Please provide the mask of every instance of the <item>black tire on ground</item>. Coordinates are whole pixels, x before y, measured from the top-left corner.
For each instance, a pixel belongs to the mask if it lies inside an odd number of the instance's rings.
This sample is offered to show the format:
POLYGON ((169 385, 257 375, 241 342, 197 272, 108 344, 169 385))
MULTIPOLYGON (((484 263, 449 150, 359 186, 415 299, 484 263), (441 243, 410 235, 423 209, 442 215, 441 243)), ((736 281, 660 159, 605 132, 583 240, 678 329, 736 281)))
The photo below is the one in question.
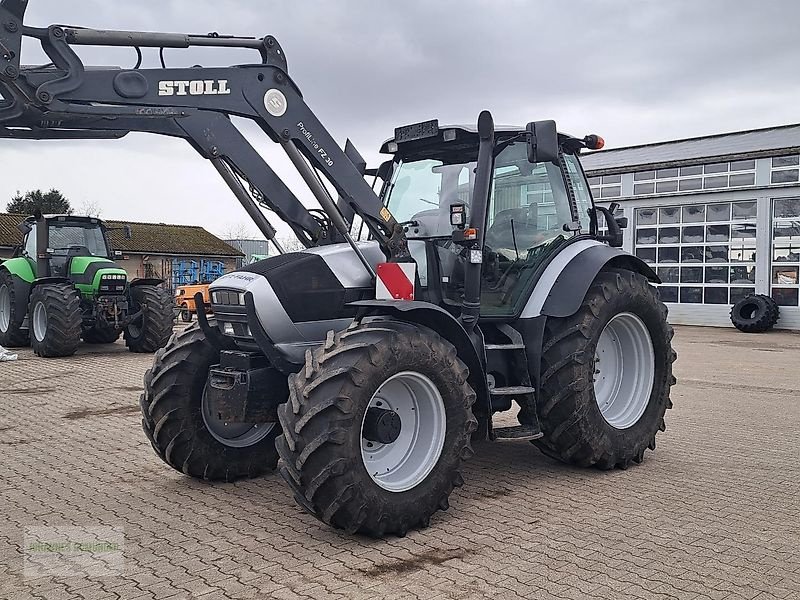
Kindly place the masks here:
POLYGON ((136 323, 132 323, 125 329, 124 336, 125 342, 130 351, 137 353, 152 353, 165 346, 169 340, 172 334, 174 316, 172 298, 168 292, 160 286, 148 285, 132 286, 130 292, 131 304, 130 311, 133 313, 138 312, 141 307, 143 311, 142 318, 136 323))
POLYGON ((4 293, 8 294, 9 307, 8 324, 3 331, 3 319, 0 317, 0 345, 8 348, 23 347, 29 345, 29 330, 20 328, 26 316, 24 312, 17 314, 21 311, 16 310, 16 295, 17 291, 14 285, 14 280, 11 274, 5 270, 0 270, 0 290, 6 289, 4 293))
POLYGON ((184 323, 191 323, 193 318, 192 312, 188 308, 188 306, 184 304, 181 307, 180 315, 181 319, 184 323))
POLYGON ((80 306, 81 296, 77 289, 69 283, 58 283, 34 286, 29 303, 30 325, 30 337, 31 347, 38 356, 47 358, 72 356, 80 343, 82 318, 80 306), (43 326, 43 332, 39 327, 40 320, 43 326))
POLYGON ((82 334, 83 341, 89 344, 108 344, 116 342, 119 338, 122 332, 113 328, 99 328, 95 326, 89 329, 84 330, 82 334))
POLYGON ((730 315, 733 325, 741 331, 748 333, 760 333, 770 330, 777 322, 779 318, 779 308, 777 303, 772 297, 759 294, 753 294, 742 299, 732 306, 730 315))
POLYGON ((428 526, 432 513, 449 508, 448 498, 454 488, 463 484, 459 469, 461 462, 472 456, 471 434, 478 426, 471 409, 476 396, 467 382, 468 368, 457 358, 454 346, 430 329, 390 320, 374 320, 354 324, 344 332, 335 335, 330 331, 324 346, 306 354, 306 363, 299 373, 290 377, 288 402, 277 409, 283 432, 276 442, 281 461, 281 473, 293 489, 298 503, 317 518, 334 527, 378 537, 388 534, 404 535, 409 529, 428 526), (362 456, 361 424, 374 393, 388 378, 409 370, 424 375, 435 385, 443 401, 446 426, 443 446, 436 462, 425 478, 409 490, 394 492, 379 486, 367 472, 362 456))
POLYGON ((255 444, 244 447, 234 447, 224 444, 211 434, 202 413, 202 399, 208 376, 208 368, 219 361, 219 353, 207 340, 198 326, 194 325, 173 336, 166 347, 156 353, 153 367, 147 371, 144 380, 144 392, 140 398, 143 429, 157 455, 172 468, 194 478, 232 482, 239 479, 257 477, 275 469, 278 459, 274 441, 281 429, 276 422, 269 433, 255 444))
POLYGON ((671 344, 673 330, 667 321, 667 308, 659 299, 655 288, 640 274, 625 270, 608 269, 597 275, 577 313, 565 318, 551 318, 547 321, 543 349, 540 394, 538 406, 544 437, 533 442, 547 455, 563 462, 585 467, 593 466, 602 469, 623 468, 642 461, 646 449, 655 450, 657 432, 665 430, 664 412, 672 406, 669 389, 675 382, 672 366, 676 356, 671 344), (653 382, 649 399, 639 419, 626 428, 616 428, 607 421, 601 412, 595 397, 595 352, 600 335, 611 319, 623 313, 632 313, 645 325, 651 339, 654 359, 653 382))

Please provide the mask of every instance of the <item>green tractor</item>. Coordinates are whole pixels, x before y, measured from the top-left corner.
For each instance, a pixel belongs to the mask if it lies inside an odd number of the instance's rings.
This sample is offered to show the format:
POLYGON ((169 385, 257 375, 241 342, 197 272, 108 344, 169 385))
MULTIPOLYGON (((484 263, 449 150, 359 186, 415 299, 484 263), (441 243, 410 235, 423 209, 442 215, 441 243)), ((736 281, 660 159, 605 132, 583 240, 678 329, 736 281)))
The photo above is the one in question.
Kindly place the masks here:
MULTIPOLYGON (((36 354, 42 357, 62 357, 74 354, 81 338, 88 344, 114 343, 123 332, 127 347, 133 352, 151 353, 166 345, 172 333, 173 317, 172 299, 159 279, 138 279, 128 282, 126 271, 110 259, 112 255, 104 223, 97 218, 66 215, 35 215, 24 220, 19 226, 24 241, 12 258, 0 264, 0 346, 19 347, 30 344, 36 354)), ((126 236, 130 238, 130 227, 125 227, 126 236)))

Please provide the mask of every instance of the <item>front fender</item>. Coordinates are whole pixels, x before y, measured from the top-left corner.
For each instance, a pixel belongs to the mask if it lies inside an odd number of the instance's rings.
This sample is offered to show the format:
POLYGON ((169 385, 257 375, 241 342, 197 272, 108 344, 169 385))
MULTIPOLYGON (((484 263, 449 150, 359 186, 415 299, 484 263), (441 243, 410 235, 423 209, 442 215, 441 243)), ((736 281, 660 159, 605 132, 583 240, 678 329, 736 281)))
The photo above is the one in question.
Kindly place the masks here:
POLYGON ((532 294, 522 312, 521 318, 532 318, 544 315, 552 317, 566 317, 576 313, 597 274, 605 268, 612 267, 630 270, 641 274, 653 283, 661 283, 656 273, 642 260, 618 248, 613 248, 595 240, 583 240, 566 246, 547 267, 537 283, 532 294))
POLYGON ((164 279, 152 278, 136 278, 129 283, 130 287, 135 287, 145 285, 157 286, 164 283, 164 279))
POLYGON ((460 323, 449 312, 434 304, 418 301, 386 300, 364 300, 348 304, 360 308, 358 317, 371 316, 389 316, 398 320, 421 325, 432 329, 455 346, 459 359, 465 363, 469 370, 468 381, 477 394, 476 405, 491 416, 489 391, 484 372, 483 362, 469 336, 460 323))

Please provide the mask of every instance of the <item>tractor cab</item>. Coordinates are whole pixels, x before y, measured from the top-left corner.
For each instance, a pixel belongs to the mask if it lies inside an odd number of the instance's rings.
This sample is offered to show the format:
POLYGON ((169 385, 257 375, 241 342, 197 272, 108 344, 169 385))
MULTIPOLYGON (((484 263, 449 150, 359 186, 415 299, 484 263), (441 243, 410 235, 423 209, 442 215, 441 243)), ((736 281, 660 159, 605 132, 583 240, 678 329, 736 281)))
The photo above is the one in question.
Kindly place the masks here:
POLYGON ((38 217, 30 217, 23 222, 20 227, 24 234, 22 252, 30 262, 38 277, 56 277, 69 278, 76 269, 82 268, 86 263, 97 262, 90 259, 111 259, 111 253, 105 225, 97 218, 66 215, 42 215, 38 217))
POLYGON ((498 126, 495 133, 493 168, 487 206, 472 206, 479 146, 478 131, 473 127, 457 126, 439 127, 436 121, 396 129, 395 137, 383 144, 382 152, 393 154, 393 159, 383 170, 386 176, 381 199, 403 226, 409 241, 422 240, 426 245, 426 257, 434 258, 435 265, 417 260, 424 299, 442 305, 457 315, 464 298, 465 264, 471 260, 481 262, 481 317, 510 318, 519 314, 528 297, 527 293, 540 269, 566 243, 596 234, 593 201, 577 155, 586 142, 566 135, 556 134, 553 122, 543 122, 539 130, 549 124, 553 143, 547 153, 531 156, 527 129, 498 126), (477 233, 469 227, 475 210, 486 212, 477 218, 483 222, 483 245, 477 244, 477 233), (478 254, 465 251, 467 246, 478 254))

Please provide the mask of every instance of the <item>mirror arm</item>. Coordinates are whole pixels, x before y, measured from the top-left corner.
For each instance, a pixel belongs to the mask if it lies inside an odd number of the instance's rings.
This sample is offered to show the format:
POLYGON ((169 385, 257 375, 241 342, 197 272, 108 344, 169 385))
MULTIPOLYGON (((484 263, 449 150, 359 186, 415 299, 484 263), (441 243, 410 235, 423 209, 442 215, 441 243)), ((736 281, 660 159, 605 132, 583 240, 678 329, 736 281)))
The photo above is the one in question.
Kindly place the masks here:
MULTIPOLYGON (((606 242, 612 247, 622 247, 623 243, 623 234, 621 224, 613 215, 614 211, 618 208, 618 204, 612 203, 609 208, 598 206, 594 207, 595 214, 599 211, 604 217, 608 230, 608 234, 602 236, 598 235, 597 238, 599 241, 606 242)), ((625 219, 625 225, 627 225, 627 219, 625 219)))

